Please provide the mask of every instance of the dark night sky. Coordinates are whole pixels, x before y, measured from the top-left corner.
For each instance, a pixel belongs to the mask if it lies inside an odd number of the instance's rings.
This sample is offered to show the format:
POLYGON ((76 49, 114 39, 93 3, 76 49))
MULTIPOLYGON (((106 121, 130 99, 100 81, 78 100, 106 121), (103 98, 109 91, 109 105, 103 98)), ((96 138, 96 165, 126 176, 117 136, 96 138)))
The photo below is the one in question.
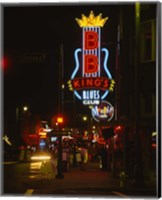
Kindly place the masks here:
MULTIPOLYGON (((115 43, 117 30, 116 29, 119 5, 107 4, 102 5, 100 4, 71 5, 71 4, 64 5, 49 4, 51 5, 33 6, 26 5, 20 6, 4 6, 3 24, 4 24, 3 30, 4 38, 4 53, 8 58, 9 63, 4 74, 4 98, 5 112, 10 112, 10 110, 14 110, 16 106, 26 104, 30 107, 32 112, 44 115, 57 112, 58 86, 59 49, 59 45, 63 42, 64 50, 64 58, 63 62, 64 68, 64 74, 65 84, 67 83, 75 67, 74 52, 76 48, 81 48, 82 36, 82 31, 81 29, 75 20, 76 17, 80 19, 83 12, 87 17, 92 9, 94 12, 95 16, 102 12, 102 18, 109 17, 109 19, 102 30, 102 36, 101 40, 104 47, 109 48, 110 54, 109 62, 111 65, 111 71, 113 74, 114 68, 114 48, 112 48, 111 43, 115 43), (45 53, 45 61, 42 63, 32 64, 34 63, 23 63, 20 59, 21 55, 25 53, 31 54, 34 53, 45 53)), ((72 93, 68 91, 68 88, 66 84, 65 92, 65 106, 67 110, 72 108, 70 104, 66 103, 72 100, 72 93)), ((78 101, 78 109, 82 107, 82 103, 78 101)))

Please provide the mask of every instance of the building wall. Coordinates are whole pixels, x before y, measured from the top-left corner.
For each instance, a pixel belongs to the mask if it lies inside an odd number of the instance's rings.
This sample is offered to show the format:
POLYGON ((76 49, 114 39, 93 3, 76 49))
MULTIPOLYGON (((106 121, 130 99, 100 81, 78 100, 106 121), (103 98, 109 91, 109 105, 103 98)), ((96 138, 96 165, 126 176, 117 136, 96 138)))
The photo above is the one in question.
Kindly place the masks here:
MULTIPOLYGON (((129 120, 130 132, 126 137, 127 141, 127 148, 129 145, 131 151, 135 153, 129 154, 131 153, 126 152, 127 161, 126 165, 128 169, 135 164, 128 162, 132 157, 133 154, 135 155, 137 150, 137 145, 140 149, 139 155, 141 156, 142 161, 141 161, 143 169, 144 177, 149 177, 146 175, 150 174, 150 170, 155 170, 155 165, 151 166, 151 162, 156 162, 152 158, 151 153, 152 155, 152 132, 156 130, 156 55, 156 36, 156 4, 140 4, 140 17, 139 34, 138 39, 136 34, 135 17, 135 4, 130 5, 121 7, 120 19, 121 33, 121 38, 120 42, 121 46, 120 61, 120 70, 121 74, 120 89, 120 114, 119 118, 124 115, 129 120), (139 145, 137 141, 136 129, 134 129, 134 124, 136 124, 136 114, 138 115, 139 137, 139 145), (138 80, 138 97, 139 107, 137 107, 136 100, 136 88, 135 86, 138 80), (136 76, 136 69, 138 72, 138 76, 136 76), (138 45, 139 46, 135 45, 137 40, 138 45), (131 146, 129 144, 132 142, 131 146)), ((133 172, 133 168, 131 172, 129 173, 132 174, 133 172)))

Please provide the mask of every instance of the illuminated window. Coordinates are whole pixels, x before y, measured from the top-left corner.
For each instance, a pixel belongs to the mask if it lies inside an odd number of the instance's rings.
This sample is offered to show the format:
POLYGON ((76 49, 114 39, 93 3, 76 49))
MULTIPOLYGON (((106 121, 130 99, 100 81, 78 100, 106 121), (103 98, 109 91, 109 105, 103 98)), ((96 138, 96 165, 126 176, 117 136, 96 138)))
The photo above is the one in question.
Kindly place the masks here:
POLYGON ((141 43, 140 41, 141 49, 140 47, 141 51, 141 61, 143 62, 150 61, 154 61, 156 57, 156 25, 155 20, 149 20, 151 21, 142 22, 141 25, 141 43))

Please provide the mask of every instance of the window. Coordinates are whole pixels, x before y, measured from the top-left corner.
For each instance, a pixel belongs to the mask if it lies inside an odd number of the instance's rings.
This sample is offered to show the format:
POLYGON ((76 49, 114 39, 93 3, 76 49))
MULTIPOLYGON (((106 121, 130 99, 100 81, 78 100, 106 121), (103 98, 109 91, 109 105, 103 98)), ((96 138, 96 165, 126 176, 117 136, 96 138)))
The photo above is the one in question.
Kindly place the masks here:
POLYGON ((156 101, 155 97, 156 99, 155 95, 154 95, 150 93, 143 93, 142 96, 142 105, 141 112, 143 113, 141 113, 144 117, 144 115, 147 116, 145 115, 149 116, 148 115, 150 116, 155 115, 156 109, 155 111, 156 107, 155 109, 156 106, 155 99, 156 101))
POLYGON ((149 114, 147 113, 152 113, 152 96, 149 94, 143 94, 144 102, 144 113, 149 114))
POLYGON ((141 46, 141 62, 154 61, 155 61, 156 55, 156 25, 155 20, 149 20, 151 21, 142 22, 141 25, 141 44, 140 42, 141 46))

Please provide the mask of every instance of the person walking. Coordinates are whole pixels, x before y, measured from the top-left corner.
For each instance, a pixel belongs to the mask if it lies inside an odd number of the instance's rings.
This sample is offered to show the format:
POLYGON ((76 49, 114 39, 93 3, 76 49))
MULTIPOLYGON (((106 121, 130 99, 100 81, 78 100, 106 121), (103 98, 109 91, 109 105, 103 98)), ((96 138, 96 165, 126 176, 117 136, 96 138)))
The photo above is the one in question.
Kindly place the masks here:
POLYGON ((86 148, 82 146, 81 149, 81 159, 82 157, 81 168, 83 170, 85 170, 85 163, 89 162, 88 161, 88 152, 86 148))

